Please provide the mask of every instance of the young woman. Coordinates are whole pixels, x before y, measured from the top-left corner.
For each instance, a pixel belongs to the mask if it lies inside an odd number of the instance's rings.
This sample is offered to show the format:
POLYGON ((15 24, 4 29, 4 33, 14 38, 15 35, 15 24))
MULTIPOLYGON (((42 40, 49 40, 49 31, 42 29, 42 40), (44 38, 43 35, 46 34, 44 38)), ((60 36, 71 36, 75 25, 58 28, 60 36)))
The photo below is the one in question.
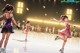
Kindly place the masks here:
POLYGON ((26 34, 25 41, 27 41, 27 37, 28 33, 30 30, 31 24, 30 26, 30 21, 27 21, 24 32, 26 34))
POLYGON ((3 26, 1 31, 2 35, 2 39, 0 41, 0 51, 1 53, 1 49, 5 49, 3 50, 5 51, 9 38, 11 33, 15 33, 13 32, 12 21, 17 27, 18 29, 19 27, 17 25, 12 13, 13 11, 13 6, 9 4, 8 4, 4 7, 3 12, 3 13, 0 17, 0 21, 4 19, 5 19, 5 23, 4 26, 3 26), (3 43, 4 41, 4 48, 2 48, 3 43))
POLYGON ((67 41, 67 38, 71 38, 71 34, 70 29, 71 24, 68 22, 68 17, 66 15, 62 15, 61 17, 61 21, 63 21, 64 22, 65 28, 59 31, 58 34, 58 35, 55 39, 55 40, 60 39, 64 40, 63 41, 63 44, 61 49, 60 50, 61 53, 65 52, 64 51, 64 48, 67 41))

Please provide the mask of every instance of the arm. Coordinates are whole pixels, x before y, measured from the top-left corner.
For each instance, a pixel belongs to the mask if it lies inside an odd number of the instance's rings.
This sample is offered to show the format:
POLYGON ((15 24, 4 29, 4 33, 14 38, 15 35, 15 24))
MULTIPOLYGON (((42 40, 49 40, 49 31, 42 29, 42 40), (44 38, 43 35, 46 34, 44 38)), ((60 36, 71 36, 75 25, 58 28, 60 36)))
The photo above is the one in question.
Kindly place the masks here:
POLYGON ((17 24, 14 18, 15 17, 12 17, 12 21, 16 26, 19 30, 20 28, 17 24))
POLYGON ((28 25, 26 23, 25 27, 26 29, 28 25))
POLYGON ((61 22, 61 20, 58 20, 54 18, 52 19, 50 19, 58 22, 61 22))
POLYGON ((0 17, 0 21, 3 20, 4 16, 4 15, 3 13, 0 17))
POLYGON ((17 27, 17 24, 14 18, 15 17, 12 17, 12 21, 17 27))

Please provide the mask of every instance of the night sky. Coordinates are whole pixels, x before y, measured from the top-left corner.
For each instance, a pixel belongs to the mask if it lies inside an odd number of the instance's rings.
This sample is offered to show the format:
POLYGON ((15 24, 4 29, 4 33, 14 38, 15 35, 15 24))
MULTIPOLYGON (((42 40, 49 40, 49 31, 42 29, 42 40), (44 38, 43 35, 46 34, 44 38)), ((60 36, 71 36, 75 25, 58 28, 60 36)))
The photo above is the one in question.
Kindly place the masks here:
MULTIPOLYGON (((18 17, 16 18, 17 19, 17 18, 25 19, 25 17, 33 17, 34 18, 34 17, 37 17, 41 19, 50 19, 50 18, 56 18, 56 19, 59 19, 60 15, 64 15, 66 13, 67 8, 71 8, 73 10, 73 14, 72 14, 72 20, 74 22, 76 21, 78 23, 80 22, 80 3, 61 3, 61 0, 0 0, 0 5, 1 7, 0 7, 0 12, 2 12, 2 9, 6 4, 12 4, 16 8, 14 9, 14 15, 15 17, 18 17), (16 13, 16 9, 17 9, 17 2, 20 1, 24 2, 24 11, 23 11, 23 14, 20 14, 20 15, 16 13), (26 8, 29 8, 29 11, 26 10, 26 8), (42 7, 45 6, 45 8, 42 7), (47 16, 44 15, 47 14, 47 16)), ((0 14, 1 14, 1 13, 0 14)))

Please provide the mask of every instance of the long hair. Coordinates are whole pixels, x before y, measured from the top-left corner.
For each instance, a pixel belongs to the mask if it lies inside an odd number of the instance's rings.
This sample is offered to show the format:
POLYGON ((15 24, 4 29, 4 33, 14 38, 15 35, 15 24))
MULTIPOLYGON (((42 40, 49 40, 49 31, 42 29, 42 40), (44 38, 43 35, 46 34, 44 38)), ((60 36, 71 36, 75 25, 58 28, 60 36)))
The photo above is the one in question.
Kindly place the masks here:
POLYGON ((3 9, 2 8, 3 12, 7 11, 11 11, 10 10, 12 11, 14 8, 12 5, 8 4, 7 3, 3 9))
POLYGON ((67 18, 68 20, 68 16, 64 15, 61 15, 60 19, 63 21, 67 18))

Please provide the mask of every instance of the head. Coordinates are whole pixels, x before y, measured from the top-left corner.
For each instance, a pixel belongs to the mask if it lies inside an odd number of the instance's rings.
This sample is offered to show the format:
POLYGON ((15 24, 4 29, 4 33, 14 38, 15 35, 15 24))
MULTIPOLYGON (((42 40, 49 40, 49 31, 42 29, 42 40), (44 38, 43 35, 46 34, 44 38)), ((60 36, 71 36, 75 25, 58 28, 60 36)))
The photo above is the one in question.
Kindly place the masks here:
POLYGON ((30 21, 27 21, 27 23, 30 23, 30 21))
POLYGON ((7 3, 3 9, 3 12, 7 12, 12 13, 14 8, 12 5, 8 4, 7 3))
POLYGON ((65 15, 63 15, 60 17, 62 21, 68 21, 68 17, 65 15))

